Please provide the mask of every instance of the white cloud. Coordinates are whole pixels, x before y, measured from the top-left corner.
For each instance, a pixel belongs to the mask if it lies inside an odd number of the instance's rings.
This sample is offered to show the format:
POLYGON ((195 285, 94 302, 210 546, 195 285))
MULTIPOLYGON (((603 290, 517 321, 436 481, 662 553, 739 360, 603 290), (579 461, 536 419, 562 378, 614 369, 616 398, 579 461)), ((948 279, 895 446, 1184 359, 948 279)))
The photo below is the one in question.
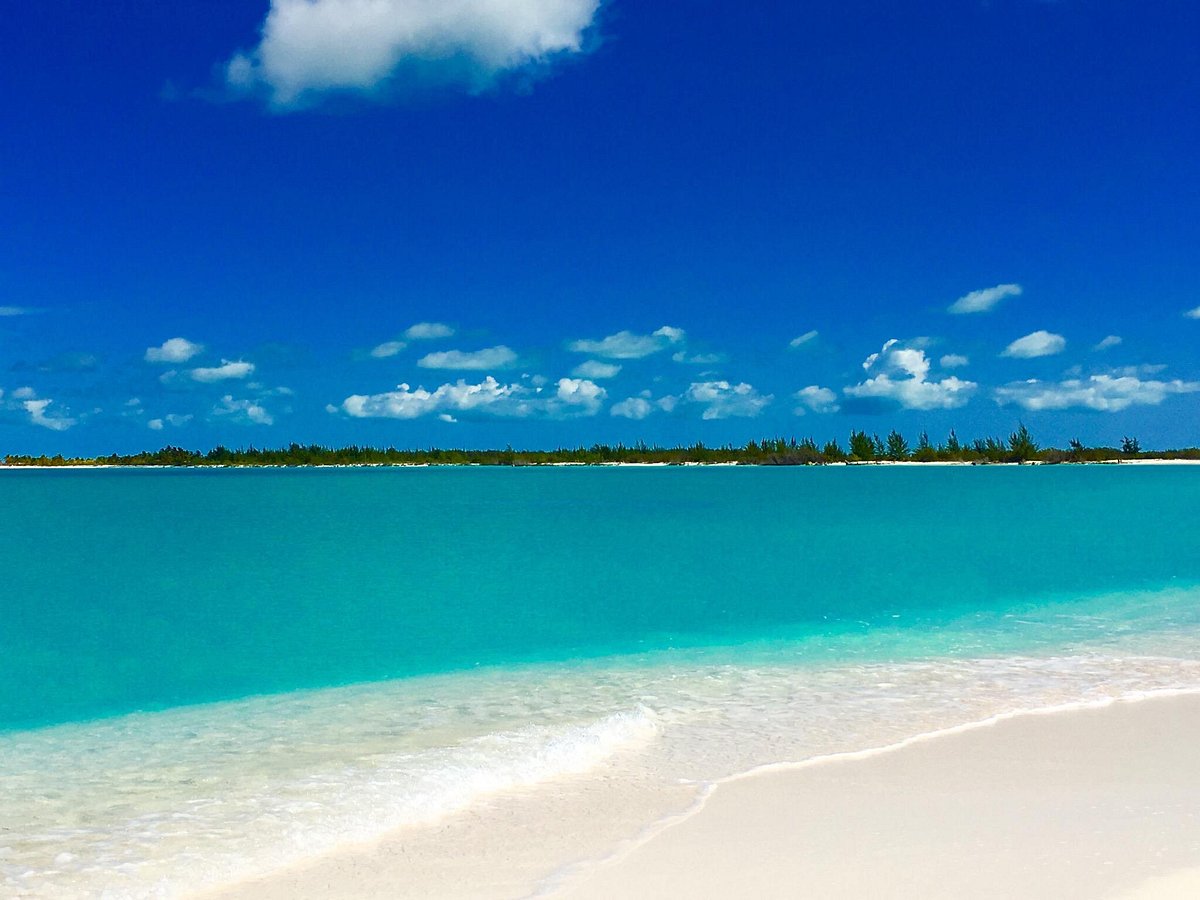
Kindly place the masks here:
POLYGON ((621 364, 607 363, 596 360, 587 360, 574 368, 571 373, 576 376, 593 379, 605 379, 615 377, 622 369, 621 364))
POLYGON ((461 379, 456 384, 444 384, 431 392, 422 387, 413 389, 407 384, 400 384, 394 391, 373 395, 353 395, 343 400, 342 408, 351 418, 378 418, 412 419, 444 409, 468 411, 484 408, 503 408, 510 415, 518 416, 529 414, 522 407, 520 398, 530 391, 519 384, 501 385, 490 375, 482 383, 470 384, 461 379))
POLYGON ((561 55, 581 52, 600 0, 272 0, 257 48, 233 55, 224 68, 228 87, 239 93, 265 93, 275 108, 301 106, 330 91, 350 91, 386 97, 386 86, 409 73, 418 84, 460 84, 472 90, 482 90, 504 72, 546 63, 561 55))
POLYGON ((181 337, 167 339, 161 346, 147 348, 144 355, 145 361, 153 363, 183 363, 203 352, 204 346, 181 337))
MULTIPOLYGON (((1141 376, 1158 374, 1167 368, 1166 364, 1140 364, 1138 365, 1126 366, 1114 368, 1108 371, 1107 374, 1119 377, 1132 376, 1141 376)), ((1076 375, 1080 373, 1067 373, 1072 375, 1076 375)))
POLYGON ((236 399, 231 395, 224 395, 213 411, 214 415, 221 416, 230 416, 236 421, 259 425, 271 425, 275 422, 273 417, 258 401, 247 399, 236 399))
POLYGON ((985 312, 990 310, 1003 299, 1010 296, 1020 296, 1024 289, 1018 284, 1001 284, 989 288, 973 291, 957 299, 947 310, 953 314, 964 314, 985 312))
POLYGON ((995 399, 1001 404, 1014 403, 1027 410, 1033 411, 1081 408, 1107 412, 1118 412, 1134 405, 1159 405, 1168 395, 1200 392, 1200 382, 1142 380, 1135 375, 1112 375, 1102 374, 1083 379, 1070 379, 1058 382, 1043 382, 1036 379, 1014 383, 995 389, 995 399))
POLYGON ((805 345, 811 342, 817 338, 820 333, 816 330, 811 330, 792 339, 789 343, 788 348, 795 349, 805 345))
POLYGON ((1093 347, 1093 351, 1103 351, 1121 344, 1123 340, 1120 336, 1114 335, 1107 335, 1093 347))
POLYGON ((923 349, 904 345, 896 339, 889 339, 883 346, 880 352, 872 354, 864 361, 863 368, 868 371, 877 370, 878 374, 856 385, 845 387, 842 393, 857 399, 890 400, 906 409, 919 410, 950 409, 964 406, 977 387, 976 383, 950 376, 939 381, 927 380, 931 365, 923 349))
POLYGON ((372 358, 380 359, 393 357, 397 355, 406 348, 407 344, 402 341, 387 341, 372 348, 369 354, 372 358))
POLYGON ((1066 341, 1063 336, 1043 330, 1039 330, 1013 341, 1006 347, 1000 356, 1018 358, 1035 358, 1058 354, 1065 349, 1066 341))
POLYGON ((36 397, 36 392, 31 386, 24 386, 16 389, 12 392, 12 398, 20 400, 32 399, 36 397))
POLYGON ((1193 319, 1200 319, 1200 306, 1195 307, 1195 308, 1185 311, 1183 315, 1188 318, 1193 319))
POLYGON ((455 329, 448 325, 442 323, 428 322, 421 322, 410 326, 403 335, 409 340, 426 340, 452 337, 455 333, 455 329))
POLYGON ((952 409, 965 405, 977 387, 976 383, 962 380, 954 376, 934 382, 914 378, 892 379, 888 374, 883 373, 860 384, 844 388, 844 393, 850 397, 894 400, 906 409, 917 410, 952 409))
POLYGON ((506 346, 500 345, 494 347, 473 351, 452 350, 430 353, 420 359, 417 364, 421 368, 467 370, 502 369, 512 367, 518 360, 517 354, 506 346))
POLYGON ((671 356, 672 360, 677 363, 697 365, 712 365, 723 361, 723 355, 716 353, 701 353, 689 354, 685 351, 678 351, 671 356))
MULTIPOLYGON (((30 417, 30 421, 34 424, 55 431, 64 431, 77 424, 77 419, 64 415, 54 415, 48 414, 48 409, 54 402, 49 399, 27 399, 21 404, 30 417)), ((14 398, 18 394, 14 392, 14 398)))
POLYGON ((724 380, 692 383, 682 396, 685 401, 705 405, 701 418, 707 420, 721 419, 733 417, 757 417, 773 399, 773 395, 763 395, 747 383, 732 384, 724 380))
POLYGON ((412 388, 407 384, 401 384, 393 391, 372 395, 353 395, 342 401, 341 410, 353 418, 379 418, 412 419, 431 414, 474 413, 505 417, 522 418, 541 416, 559 418, 596 414, 606 395, 605 390, 590 380, 565 378, 559 380, 553 393, 547 388, 527 386, 519 383, 501 384, 490 374, 481 382, 473 384, 461 379, 454 383, 444 384, 431 391, 422 387, 412 388))
POLYGON ((796 392, 795 399, 801 404, 794 411, 798 414, 804 414, 807 410, 816 413, 830 413, 837 412, 840 408, 835 391, 816 385, 810 385, 796 392))
POLYGON ((246 378, 256 370, 254 364, 246 361, 236 361, 222 360, 221 365, 216 367, 201 367, 190 370, 189 375, 193 380, 205 383, 212 383, 227 380, 246 378))
POLYGON ((173 427, 181 427, 185 425, 193 419, 193 415, 189 414, 169 414, 164 417, 153 419, 147 422, 147 427, 153 430, 159 431, 163 430, 165 425, 169 424, 173 427))
POLYGON ((562 403, 572 407, 578 407, 583 414, 593 415, 598 411, 607 395, 605 389, 587 379, 562 378, 557 383, 557 397, 562 403))
POLYGON ((0 317, 13 317, 31 314, 36 311, 30 308, 14 306, 0 306, 0 317))
POLYGON ((640 359, 661 351, 672 345, 680 343, 686 338, 685 332, 681 329, 670 326, 663 326, 649 335, 639 334, 624 330, 598 340, 581 339, 568 343, 568 349, 574 352, 587 353, 610 359, 640 359))
POLYGON ((946 354, 940 358, 939 363, 942 368, 952 368, 963 367, 969 364, 969 357, 959 354, 946 354))
POLYGON ((637 397, 630 397, 613 405, 610 409, 610 415, 636 420, 644 419, 657 410, 669 413, 675 409, 679 402, 679 398, 673 395, 667 395, 654 400, 651 391, 642 391, 637 397))
POLYGON ((610 415, 635 420, 643 420, 652 413, 654 408, 650 401, 643 397, 631 397, 614 404, 610 409, 610 415))

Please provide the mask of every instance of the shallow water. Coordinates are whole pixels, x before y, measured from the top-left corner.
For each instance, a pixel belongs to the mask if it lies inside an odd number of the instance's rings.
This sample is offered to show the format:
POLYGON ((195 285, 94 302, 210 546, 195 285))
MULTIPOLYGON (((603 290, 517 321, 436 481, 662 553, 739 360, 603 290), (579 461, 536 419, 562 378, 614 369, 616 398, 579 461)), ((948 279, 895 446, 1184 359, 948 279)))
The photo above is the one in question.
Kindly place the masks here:
POLYGON ((508 789, 592 774, 628 779, 650 792, 709 782, 755 766, 871 747, 1009 711, 1200 686, 1200 531, 1189 511, 1200 507, 1200 470, 1091 467, 1044 469, 634 469, 131 472, 0 472, 0 496, 6 524, 0 707, 10 731, 0 735, 0 889, 21 896, 175 896, 453 812, 508 789))

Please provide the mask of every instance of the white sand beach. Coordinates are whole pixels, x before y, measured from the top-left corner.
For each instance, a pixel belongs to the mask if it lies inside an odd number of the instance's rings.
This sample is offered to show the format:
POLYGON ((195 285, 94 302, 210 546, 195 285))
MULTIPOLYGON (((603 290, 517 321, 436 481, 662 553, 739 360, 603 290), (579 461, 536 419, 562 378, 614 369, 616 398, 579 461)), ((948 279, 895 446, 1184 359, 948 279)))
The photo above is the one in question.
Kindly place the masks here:
MULTIPOLYGON (((1151 900, 1200 896, 1200 696, 1186 695, 1116 703, 1106 707, 1025 715, 916 741, 885 752, 829 759, 802 767, 761 772, 721 783, 683 815, 682 807, 637 838, 597 818, 580 821, 571 815, 569 788, 555 805, 540 791, 498 798, 485 809, 453 816, 433 827, 397 832, 375 846, 351 849, 208 896, 226 898, 487 898, 545 896, 574 900, 622 898, 1013 898, 1117 898, 1151 900)), ((617 806, 624 802, 621 784, 607 785, 617 806)))

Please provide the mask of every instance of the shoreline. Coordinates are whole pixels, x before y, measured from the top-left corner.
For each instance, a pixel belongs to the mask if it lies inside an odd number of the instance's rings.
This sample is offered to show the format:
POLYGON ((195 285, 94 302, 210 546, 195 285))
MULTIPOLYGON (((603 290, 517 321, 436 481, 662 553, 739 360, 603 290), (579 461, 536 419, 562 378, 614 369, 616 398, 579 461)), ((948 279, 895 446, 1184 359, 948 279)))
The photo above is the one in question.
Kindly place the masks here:
MULTIPOLYGON (((427 829, 455 848, 451 872, 438 872, 422 857, 435 849, 411 828, 388 834, 370 846, 349 847, 258 877, 195 896, 223 900, 295 897, 557 897, 591 900, 603 897, 794 896, 785 886, 806 883, 821 896, 1100 896, 1086 892, 1066 893, 1044 858, 1021 884, 992 885, 990 894, 971 881, 979 861, 954 836, 964 823, 987 822, 993 809, 1026 803, 1006 821, 995 822, 987 847, 1010 841, 1012 854, 1030 853, 1049 838, 1034 829, 1023 835, 1015 826, 1022 819, 1065 827, 1075 855, 1092 850, 1098 827, 1088 804, 1138 803, 1145 813, 1125 830, 1162 836, 1163 821, 1178 829, 1183 848, 1152 863, 1126 858, 1088 877, 1111 881, 1145 899, 1170 897, 1173 883, 1192 884, 1189 868, 1200 865, 1200 824, 1190 813, 1200 807, 1200 776, 1181 763, 1200 734, 1200 690, 1167 690, 1106 700, 1011 712, 906 738, 894 744, 763 766, 694 788, 691 801, 609 845, 607 851, 557 860, 524 861, 521 873, 496 871, 513 861, 492 842, 487 812, 466 811, 427 829), (845 892, 833 860, 865 856, 891 873, 845 892), (929 843, 907 848, 908 856, 895 858, 887 836, 902 834, 905 817, 914 817, 929 843), (911 869, 930 876, 917 893, 888 893, 888 883, 911 869), (1185 809, 1166 809, 1157 792, 1138 794, 1148 783, 1169 785, 1171 793, 1196 800, 1185 809), (953 826, 921 814, 930 800, 947 807, 953 826), (821 853, 795 851, 821 835, 828 847, 821 853), (486 859, 491 868, 472 868, 469 859, 486 859), (1040 808, 1043 795, 1064 808, 1040 808), (747 872, 746 859, 757 859, 755 871, 747 872), (947 890, 938 894, 933 872, 947 890), (864 838, 863 818, 873 824, 864 838)), ((525 835, 539 835, 556 824, 545 820, 548 811, 531 794, 484 803, 503 825, 525 835)), ((1101 840, 1110 857, 1116 850, 1101 840)))
POLYGON ((548 896, 577 900, 619 895, 625 897, 731 896, 732 888, 760 898, 795 896, 789 885, 804 884, 821 897, 1088 897, 1169 898, 1191 896, 1200 863, 1200 824, 1194 815, 1200 800, 1200 779, 1187 763, 1200 728, 1200 694, 1153 695, 1079 707, 1021 713, 913 739, 870 754, 844 754, 807 767, 770 767, 720 783, 693 814, 654 833, 619 856, 576 873, 548 896))
POLYGON ((0 471, 164 470, 177 471, 239 470, 410 469, 520 469, 573 468, 744 468, 779 469, 886 467, 924 467, 931 468, 954 467, 983 468, 1009 467, 1168 466, 1200 466, 1200 459, 1130 459, 1048 463, 1036 461, 1022 463, 1002 462, 879 460, 788 465, 738 462, 616 462, 584 463, 568 462, 507 464, 457 463, 374 463, 285 465, 281 464, 244 465, 214 464, 177 466, 171 465, 77 464, 49 465, 7 465, 0 462, 0 471))

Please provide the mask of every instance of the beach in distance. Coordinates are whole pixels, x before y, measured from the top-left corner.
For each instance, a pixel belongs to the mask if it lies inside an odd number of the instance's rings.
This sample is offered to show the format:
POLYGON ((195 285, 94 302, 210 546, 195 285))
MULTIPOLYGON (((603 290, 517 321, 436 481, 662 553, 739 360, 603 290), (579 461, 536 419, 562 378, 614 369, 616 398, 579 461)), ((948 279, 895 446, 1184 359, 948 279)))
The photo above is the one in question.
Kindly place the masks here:
POLYGON ((22 897, 250 897, 795 896, 798 883, 823 896, 1181 896, 1200 861, 1192 755, 1200 720, 1200 560, 1195 553, 1200 484, 1191 466, 588 467, 10 470, 2 478, 10 538, 0 547, 12 622, 0 667, 0 763, 6 776, 0 894, 22 897))

